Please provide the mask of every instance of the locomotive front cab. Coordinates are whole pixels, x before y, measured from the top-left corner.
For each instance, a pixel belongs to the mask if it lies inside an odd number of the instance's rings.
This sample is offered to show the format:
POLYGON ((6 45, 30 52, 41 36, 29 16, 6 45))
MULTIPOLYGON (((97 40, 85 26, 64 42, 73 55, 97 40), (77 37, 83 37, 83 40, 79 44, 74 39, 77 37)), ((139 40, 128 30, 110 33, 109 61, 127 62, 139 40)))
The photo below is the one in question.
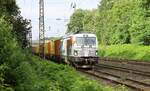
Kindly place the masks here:
POLYGON ((72 53, 71 54, 74 65, 75 65, 82 68, 87 68, 92 66, 98 63, 98 43, 97 38, 95 34, 77 34, 73 36, 72 37, 72 48, 69 49, 72 49, 72 53))

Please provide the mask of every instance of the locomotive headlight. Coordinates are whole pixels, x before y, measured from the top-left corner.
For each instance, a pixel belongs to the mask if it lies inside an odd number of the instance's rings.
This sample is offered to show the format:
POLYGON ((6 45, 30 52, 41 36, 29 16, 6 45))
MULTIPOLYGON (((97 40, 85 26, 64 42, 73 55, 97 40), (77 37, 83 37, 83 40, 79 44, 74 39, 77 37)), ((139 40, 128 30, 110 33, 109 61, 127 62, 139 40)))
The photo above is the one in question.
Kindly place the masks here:
POLYGON ((74 50, 74 55, 77 56, 78 55, 78 51, 76 50, 74 50))
POLYGON ((95 55, 98 55, 98 50, 96 50, 95 55))

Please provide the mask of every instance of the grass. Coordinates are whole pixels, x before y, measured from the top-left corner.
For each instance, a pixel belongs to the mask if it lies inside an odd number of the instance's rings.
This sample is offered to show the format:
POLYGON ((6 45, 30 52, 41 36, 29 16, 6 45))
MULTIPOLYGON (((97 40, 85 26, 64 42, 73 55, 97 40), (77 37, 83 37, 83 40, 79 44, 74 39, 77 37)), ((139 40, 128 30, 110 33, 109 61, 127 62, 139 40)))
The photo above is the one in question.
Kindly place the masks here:
POLYGON ((102 57, 106 57, 117 58, 126 59, 135 60, 150 61, 150 46, 143 46, 137 45, 125 44, 123 45, 118 45, 102 46, 100 44, 99 51, 99 55, 102 57))

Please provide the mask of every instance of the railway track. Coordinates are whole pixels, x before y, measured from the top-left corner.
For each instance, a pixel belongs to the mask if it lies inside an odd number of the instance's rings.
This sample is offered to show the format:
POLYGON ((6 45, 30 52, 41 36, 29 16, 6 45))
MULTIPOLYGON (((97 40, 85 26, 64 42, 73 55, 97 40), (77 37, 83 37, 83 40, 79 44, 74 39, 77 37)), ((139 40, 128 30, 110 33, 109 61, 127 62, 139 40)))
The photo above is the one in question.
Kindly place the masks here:
POLYGON ((147 65, 147 62, 128 62, 124 61, 126 62, 114 61, 104 61, 100 60, 102 61, 97 65, 94 66, 96 67, 92 70, 80 70, 80 71, 89 75, 95 77, 99 79, 102 79, 110 81, 113 83, 121 84, 125 85, 130 88, 135 89, 135 91, 150 91, 150 67, 149 62, 147 65), (146 67, 145 65, 146 63, 146 67))
POLYGON ((142 83, 139 81, 134 80, 130 79, 123 80, 119 78, 121 78, 122 77, 109 73, 108 73, 101 71, 93 71, 95 72, 91 71, 83 71, 82 69, 82 73, 83 72, 90 75, 98 78, 101 79, 109 80, 109 81, 120 84, 125 85, 128 87, 135 89, 137 91, 149 91, 150 89, 150 85, 143 83, 142 83))
POLYGON ((145 62, 143 65, 143 61, 141 64, 139 61, 137 66, 137 62, 133 63, 135 62, 129 63, 131 62, 127 62, 113 61, 108 61, 100 60, 99 64, 111 67, 116 68, 128 69, 129 71, 139 73, 146 75, 146 73, 149 77, 150 72, 149 68, 150 70, 150 66, 148 63, 147 66, 145 62))
POLYGON ((102 68, 113 69, 111 70, 116 70, 128 73, 133 74, 142 75, 140 76, 150 77, 150 72, 147 72, 135 69, 127 68, 123 67, 111 66, 112 65, 99 64, 100 65, 96 65, 96 67, 102 68))
POLYGON ((118 63, 118 62, 122 63, 126 64, 124 63, 129 64, 135 65, 146 66, 150 66, 150 62, 146 61, 139 60, 135 60, 121 59, 110 58, 104 57, 99 57, 100 62, 101 61, 105 61, 114 62, 118 63))

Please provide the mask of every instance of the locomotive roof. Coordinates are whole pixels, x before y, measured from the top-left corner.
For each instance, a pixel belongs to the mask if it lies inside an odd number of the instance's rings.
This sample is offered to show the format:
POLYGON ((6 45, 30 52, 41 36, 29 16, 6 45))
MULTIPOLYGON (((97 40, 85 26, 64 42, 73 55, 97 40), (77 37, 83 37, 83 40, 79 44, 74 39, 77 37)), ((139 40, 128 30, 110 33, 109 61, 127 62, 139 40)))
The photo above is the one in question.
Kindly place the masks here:
POLYGON ((91 33, 76 33, 78 34, 73 34, 67 35, 62 37, 62 39, 64 39, 68 38, 72 36, 78 36, 86 34, 92 36, 97 36, 95 34, 91 33))

